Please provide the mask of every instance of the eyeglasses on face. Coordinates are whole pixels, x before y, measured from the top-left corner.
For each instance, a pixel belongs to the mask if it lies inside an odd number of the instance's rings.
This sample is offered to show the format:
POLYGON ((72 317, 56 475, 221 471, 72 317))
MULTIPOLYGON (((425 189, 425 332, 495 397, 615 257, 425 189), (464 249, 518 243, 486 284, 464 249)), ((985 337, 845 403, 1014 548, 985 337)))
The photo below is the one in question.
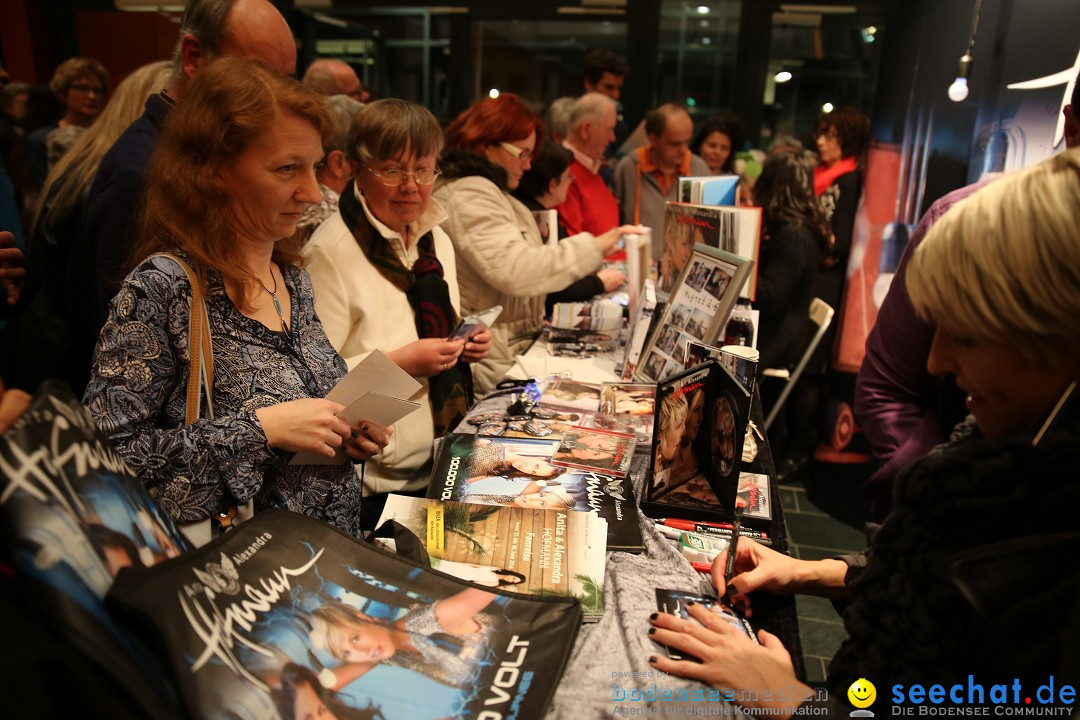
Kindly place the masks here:
POLYGON ((408 172, 400 169, 376 170, 364 165, 367 171, 371 173, 380 180, 383 185, 390 187, 398 187, 406 183, 407 178, 411 176, 417 184, 425 186, 433 184, 437 176, 441 174, 441 169, 434 167, 421 169, 413 172, 408 172))
POLYGON ((533 155, 533 150, 522 148, 506 142, 499 142, 500 147, 516 159, 522 162, 525 162, 531 159, 533 155))
POLYGON ((98 85, 89 85, 85 83, 74 83, 69 86, 69 90, 74 90, 81 93, 86 94, 94 93, 100 96, 105 94, 105 87, 98 85))

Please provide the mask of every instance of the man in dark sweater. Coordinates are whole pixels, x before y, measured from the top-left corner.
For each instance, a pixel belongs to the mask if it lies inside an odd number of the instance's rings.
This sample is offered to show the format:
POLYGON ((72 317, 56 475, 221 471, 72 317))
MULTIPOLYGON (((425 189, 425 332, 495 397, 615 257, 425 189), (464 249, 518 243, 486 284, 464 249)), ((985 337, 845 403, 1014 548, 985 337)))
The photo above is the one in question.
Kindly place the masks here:
POLYGON ((238 57, 256 60, 287 74, 294 74, 296 67, 296 46, 287 22, 268 0, 191 0, 181 22, 180 38, 174 54, 173 80, 166 90, 147 99, 144 113, 120 137, 104 157, 91 188, 85 225, 87 249, 96 256, 97 312, 99 322, 104 323, 108 306, 127 270, 137 234, 137 213, 145 187, 148 164, 168 111, 181 96, 190 78, 206 63, 218 57, 238 57))

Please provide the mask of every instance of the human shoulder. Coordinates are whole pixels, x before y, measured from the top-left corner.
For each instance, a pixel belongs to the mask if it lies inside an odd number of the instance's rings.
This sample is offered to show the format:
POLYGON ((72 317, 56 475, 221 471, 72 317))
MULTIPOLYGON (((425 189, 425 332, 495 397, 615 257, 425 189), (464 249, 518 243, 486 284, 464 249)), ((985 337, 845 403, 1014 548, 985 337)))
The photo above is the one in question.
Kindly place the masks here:
POLYGON ((301 251, 302 256, 310 261, 317 257, 334 254, 343 247, 350 244, 359 248, 339 209, 319 225, 301 251))
POLYGON ((698 155, 691 153, 690 160, 690 176, 697 176, 710 175, 711 171, 705 161, 698 155))

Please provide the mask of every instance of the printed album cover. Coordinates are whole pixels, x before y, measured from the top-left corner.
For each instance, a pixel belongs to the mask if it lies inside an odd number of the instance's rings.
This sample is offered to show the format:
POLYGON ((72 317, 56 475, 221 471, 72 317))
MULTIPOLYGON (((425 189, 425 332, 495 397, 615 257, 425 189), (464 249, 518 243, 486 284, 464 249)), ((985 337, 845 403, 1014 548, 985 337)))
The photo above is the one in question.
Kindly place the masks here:
POLYGON ((600 404, 600 412, 606 414, 627 415, 644 415, 653 416, 655 409, 655 403, 656 385, 651 383, 603 383, 601 387, 600 404))
POLYGON ((558 445, 557 441, 533 439, 489 438, 453 433, 444 437, 436 455, 428 497, 441 500, 518 507, 572 509, 579 512, 595 512, 607 521, 607 549, 637 552, 643 548, 641 530, 634 496, 629 478, 615 478, 591 471, 575 470, 554 465, 551 460, 558 445))
POLYGON ((650 482, 646 483, 646 498, 653 502, 677 504, 684 487, 703 482, 709 486, 723 509, 733 510, 736 491, 739 480, 739 468, 751 397, 726 369, 713 360, 667 379, 659 385, 651 460, 652 474, 650 482))
POLYGON ((546 406, 589 412, 595 412, 599 410, 600 391, 600 384, 579 382, 565 377, 557 377, 551 380, 540 396, 539 403, 546 406))
MULTIPOLYGON (((687 601, 692 601, 703 606, 710 611, 722 618, 734 628, 750 637, 755 643, 760 644, 751 625, 741 613, 724 603, 715 597, 698 595, 677 590, 656 588, 657 607, 659 611, 676 615, 682 618, 699 622, 690 616, 686 606, 687 601)), ((700 659, 692 655, 685 655, 667 647, 669 657, 676 660, 683 659, 700 663, 700 659)))
POLYGON ((585 620, 594 621, 602 617, 604 606, 603 590, 606 553, 606 522, 595 514, 574 512, 564 509, 542 510, 449 502, 391 494, 379 523, 394 519, 415 534, 427 550, 432 568, 462 579, 524 596, 551 596, 574 597, 581 601, 585 620))
POLYGON ((686 263, 665 306, 655 329, 649 336, 635 372, 635 378, 653 383, 683 370, 687 343, 691 341, 714 346, 736 302, 739 289, 744 283, 753 263, 726 252, 699 244, 694 246, 690 258, 686 263))
POLYGON ((633 319, 629 326, 629 337, 627 341, 619 371, 620 378, 625 381, 631 380, 637 365, 656 316, 657 301, 654 281, 650 278, 644 281, 640 300, 632 313, 633 319))
POLYGON ((617 477, 627 477, 636 444, 636 435, 632 433, 622 433, 596 428, 578 427, 566 431, 552 458, 552 465, 617 477))
POLYGON ((601 413, 585 414, 580 423, 581 427, 596 428, 613 431, 618 433, 633 434, 637 445, 652 445, 654 415, 631 415, 627 414, 615 415, 601 413))
POLYGON ((50 381, 41 384, 30 406, 0 441, 0 536, 6 548, 5 558, 15 569, 10 582, 27 612, 128 690, 138 714, 148 717, 172 717, 176 712, 162 668, 141 642, 106 610, 104 599, 120 569, 154 565, 190 550, 190 544, 100 432, 78 398, 62 382, 50 381))
MULTIPOLYGON (((659 268, 658 291, 663 298, 674 290, 675 281, 686 266, 695 244, 702 244, 737 256, 754 263, 758 262, 761 228, 761 209, 672 203, 666 205, 664 225, 663 247, 659 268)), ((741 296, 754 301, 756 294, 756 271, 751 273, 745 286, 739 290, 741 296)))
POLYGON ((205 547, 149 569, 120 575, 109 600, 151 626, 167 651, 182 700, 192 717, 300 719, 319 716, 409 718, 482 718, 494 713, 540 718, 554 690, 582 615, 578 603, 554 598, 533 598, 470 586, 356 540, 317 520, 280 509, 261 513, 205 547))

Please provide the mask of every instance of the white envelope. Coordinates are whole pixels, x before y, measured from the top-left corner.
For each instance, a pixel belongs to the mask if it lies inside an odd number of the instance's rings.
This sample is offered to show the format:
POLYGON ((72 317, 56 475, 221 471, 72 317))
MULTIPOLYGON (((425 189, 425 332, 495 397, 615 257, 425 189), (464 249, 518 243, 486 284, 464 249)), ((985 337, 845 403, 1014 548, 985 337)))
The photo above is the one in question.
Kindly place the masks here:
MULTIPOLYGON (((355 427, 360 421, 369 421, 384 428, 391 425, 420 407, 418 402, 396 398, 377 392, 369 392, 340 413, 338 417, 346 421, 351 427, 355 427)), ((310 452, 297 453, 289 464, 294 465, 335 465, 351 461, 342 448, 338 448, 333 458, 310 452)))

